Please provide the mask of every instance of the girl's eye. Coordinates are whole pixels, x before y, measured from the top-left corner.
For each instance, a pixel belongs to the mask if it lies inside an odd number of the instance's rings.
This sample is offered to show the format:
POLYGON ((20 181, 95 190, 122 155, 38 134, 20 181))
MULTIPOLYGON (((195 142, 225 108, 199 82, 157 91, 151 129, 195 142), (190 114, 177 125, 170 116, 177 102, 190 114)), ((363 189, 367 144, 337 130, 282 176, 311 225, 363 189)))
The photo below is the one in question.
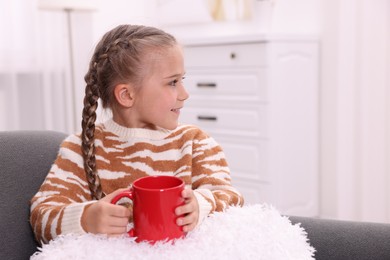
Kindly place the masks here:
POLYGON ((171 86, 176 86, 176 85, 178 82, 178 80, 176 79, 172 81, 169 83, 171 86))
POLYGON ((181 80, 176 79, 170 82, 169 85, 172 86, 177 86, 175 85, 179 82, 183 83, 182 82, 185 78, 186 77, 182 77, 181 80))

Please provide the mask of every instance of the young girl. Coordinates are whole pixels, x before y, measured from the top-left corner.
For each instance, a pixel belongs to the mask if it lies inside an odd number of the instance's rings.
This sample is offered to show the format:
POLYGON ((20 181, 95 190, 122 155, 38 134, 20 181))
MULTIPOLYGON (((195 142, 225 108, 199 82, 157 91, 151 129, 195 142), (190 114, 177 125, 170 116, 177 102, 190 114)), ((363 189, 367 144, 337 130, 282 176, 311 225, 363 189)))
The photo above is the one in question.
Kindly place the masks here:
POLYGON ((86 232, 106 234, 112 236, 124 234, 132 214, 131 209, 109 203, 117 194, 130 187, 134 180, 147 175, 172 175, 184 179, 187 188, 181 193, 186 203, 174 211, 179 217, 176 222, 186 232, 193 230, 207 216, 215 211, 222 211, 232 205, 243 205, 243 198, 237 190, 232 187, 229 170, 221 147, 211 137, 195 126, 178 124, 180 110, 189 96, 182 83, 185 74, 182 50, 173 36, 153 27, 129 25, 121 25, 106 33, 97 46, 90 63, 89 70, 85 77, 86 84, 81 135, 70 135, 62 144, 58 156, 40 189, 31 202, 31 224, 38 241, 46 243, 60 234, 76 233, 81 234, 86 232), (95 126, 97 105, 99 97, 104 108, 109 108, 112 112, 112 118, 106 122, 95 126))

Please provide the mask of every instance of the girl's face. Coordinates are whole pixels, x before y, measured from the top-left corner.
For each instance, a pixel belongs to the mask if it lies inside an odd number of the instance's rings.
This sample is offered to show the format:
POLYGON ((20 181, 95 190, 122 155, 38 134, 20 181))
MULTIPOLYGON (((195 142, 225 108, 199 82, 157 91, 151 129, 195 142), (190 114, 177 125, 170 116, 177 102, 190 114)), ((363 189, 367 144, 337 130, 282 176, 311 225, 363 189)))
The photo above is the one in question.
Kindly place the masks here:
POLYGON ((131 115, 132 127, 141 128, 149 128, 154 129, 156 126, 171 130, 175 129, 178 124, 178 120, 180 113, 180 109, 184 106, 184 102, 189 96, 183 85, 183 78, 185 73, 184 68, 184 63, 182 51, 179 46, 175 46, 158 53, 149 55, 145 64, 146 70, 145 77, 143 78, 141 87, 136 92, 131 115))

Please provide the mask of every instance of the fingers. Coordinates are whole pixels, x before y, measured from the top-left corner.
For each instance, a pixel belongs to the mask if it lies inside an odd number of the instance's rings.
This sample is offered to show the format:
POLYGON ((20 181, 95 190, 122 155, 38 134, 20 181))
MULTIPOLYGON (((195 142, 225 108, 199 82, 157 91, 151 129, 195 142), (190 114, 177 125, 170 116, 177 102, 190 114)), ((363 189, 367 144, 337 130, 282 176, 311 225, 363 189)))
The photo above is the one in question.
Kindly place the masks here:
POLYGON ((113 236, 118 235, 116 236, 122 235, 126 233, 127 233, 127 225, 123 225, 125 226, 107 226, 101 227, 101 231, 97 233, 104 234, 106 234, 110 236, 113 236))
POLYGON ((181 215, 188 214, 194 211, 198 211, 198 206, 196 198, 192 190, 190 189, 184 189, 181 194, 185 201, 185 204, 176 208, 175 210, 175 214, 179 216, 181 215))
POLYGON ((128 223, 128 218, 118 217, 112 217, 110 222, 110 226, 115 227, 126 227, 128 223))
POLYGON ((194 229, 197 223, 198 219, 198 215, 196 212, 192 212, 192 213, 186 215, 186 216, 178 218, 176 222, 178 224, 176 225, 182 226, 184 232, 188 232, 194 229))
POLYGON ((108 195, 108 199, 105 198, 100 200, 85 207, 84 211, 82 215, 81 222, 83 228, 86 232, 107 234, 108 235, 118 235, 126 233, 127 226, 129 219, 132 215, 132 211, 125 207, 119 205, 115 205, 110 203, 110 197, 113 197, 120 193, 123 189, 112 193, 108 195))
POLYGON ((186 199, 190 199, 190 198, 194 197, 193 191, 190 189, 184 189, 181 194, 182 198, 184 198, 186 201, 186 199))
POLYGON ((113 217, 126 218, 128 219, 131 215, 132 211, 125 207, 120 205, 117 205, 109 203, 109 205, 107 205, 107 209, 106 209, 109 215, 113 217))
POLYGON ((195 204, 195 201, 190 201, 183 205, 176 208, 175 210, 175 214, 178 216, 179 216, 183 215, 188 214, 196 210, 197 206, 197 204, 195 204))
POLYGON ((108 204, 107 202, 106 208, 105 206, 104 212, 101 213, 100 221, 98 224, 98 228, 100 229, 98 233, 102 233, 110 235, 117 234, 122 234, 126 233, 126 228, 127 226, 130 213, 128 209, 124 207, 118 205, 108 204))
POLYGON ((126 230, 129 218, 130 213, 127 209, 121 206, 116 205, 108 204, 106 208, 102 211, 100 211, 100 215, 98 217, 95 213, 95 218, 92 223, 94 224, 94 228, 92 233, 99 233, 111 235, 116 234, 122 234, 126 233, 126 230))
POLYGON ((185 200, 185 205, 180 206, 175 209, 175 215, 180 216, 176 221, 177 225, 182 226, 184 232, 188 232, 194 229, 195 228, 198 221, 199 215, 199 208, 198 203, 194 194, 192 190, 190 189, 186 189, 182 191, 182 196, 185 200))

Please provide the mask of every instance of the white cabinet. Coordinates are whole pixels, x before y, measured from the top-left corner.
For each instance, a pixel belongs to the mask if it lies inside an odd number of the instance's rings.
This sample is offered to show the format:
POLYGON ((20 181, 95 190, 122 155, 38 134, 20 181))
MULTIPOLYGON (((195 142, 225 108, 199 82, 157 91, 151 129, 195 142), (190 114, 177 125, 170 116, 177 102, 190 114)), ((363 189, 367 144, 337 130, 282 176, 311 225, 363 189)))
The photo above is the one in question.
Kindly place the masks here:
POLYGON ((216 139, 224 149, 231 171, 233 183, 243 194, 247 203, 269 203, 285 214, 312 216, 318 215, 319 192, 318 188, 319 170, 318 160, 319 154, 319 109, 318 42, 315 38, 305 37, 274 37, 260 35, 253 37, 228 38, 184 42, 184 52, 187 74, 184 82, 190 96, 181 115, 181 122, 198 125, 216 139))

